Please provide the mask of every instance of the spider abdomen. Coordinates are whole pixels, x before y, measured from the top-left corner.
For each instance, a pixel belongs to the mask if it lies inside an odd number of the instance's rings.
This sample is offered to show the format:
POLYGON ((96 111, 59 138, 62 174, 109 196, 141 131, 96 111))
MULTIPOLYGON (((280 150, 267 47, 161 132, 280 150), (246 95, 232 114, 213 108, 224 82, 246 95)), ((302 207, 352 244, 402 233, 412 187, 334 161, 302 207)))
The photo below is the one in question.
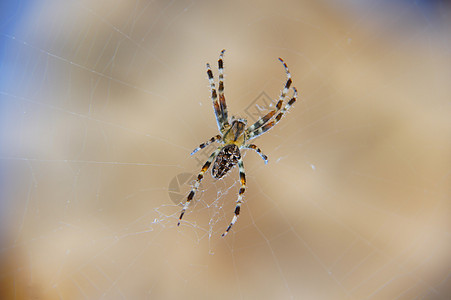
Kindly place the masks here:
POLYGON ((218 179, 222 178, 226 173, 236 165, 241 156, 238 145, 233 144, 229 144, 222 149, 217 156, 212 169, 212 176, 218 179))

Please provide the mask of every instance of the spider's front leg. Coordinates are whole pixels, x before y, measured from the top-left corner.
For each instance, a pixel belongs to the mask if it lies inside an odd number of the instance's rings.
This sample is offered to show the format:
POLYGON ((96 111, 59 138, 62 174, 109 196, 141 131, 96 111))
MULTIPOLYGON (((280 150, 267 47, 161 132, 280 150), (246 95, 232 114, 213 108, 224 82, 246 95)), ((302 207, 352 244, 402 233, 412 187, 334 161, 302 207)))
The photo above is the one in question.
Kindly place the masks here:
POLYGON ((253 131, 248 133, 248 140, 254 139, 255 138, 261 135, 266 132, 270 129, 274 127, 281 119, 283 116, 296 101, 297 97, 297 89, 293 87, 294 93, 294 94, 290 101, 286 104, 284 108, 280 110, 280 111, 272 121, 261 127, 253 131))
POLYGON ((222 123, 223 129, 226 125, 230 124, 228 122, 228 114, 226 102, 224 94, 224 75, 223 58, 225 50, 222 50, 218 61, 219 79, 218 83, 219 85, 218 91, 220 107, 222 115, 222 117, 223 125, 222 123))
POLYGON ((219 79, 219 88, 217 93, 216 89, 215 82, 213 74, 211 67, 209 63, 207 63, 207 73, 210 85, 211 94, 211 98, 217 122, 218 128, 221 132, 225 126, 229 125, 228 118, 227 108, 224 93, 224 75, 223 58, 225 50, 222 50, 218 61, 219 79), (219 99, 217 98, 219 93, 219 99))
POLYGON ((178 225, 179 226, 184 215, 189 205, 189 204, 193 198, 203 178, 204 173, 207 171, 211 164, 211 163, 218 154, 222 148, 223 147, 220 147, 212 153, 207 161, 202 168, 193 187, 187 197, 187 199, 181 212, 177 226, 178 225))
POLYGON ((292 83, 291 74, 289 71, 288 67, 284 61, 280 58, 279 59, 281 63, 282 61, 283 66, 284 66, 287 78, 287 80, 280 96, 275 108, 260 119, 251 126, 247 128, 246 132, 248 134, 256 130, 267 123, 282 107, 283 102, 290 87, 292 83))
POLYGON ((241 183, 241 187, 239 191, 238 198, 236 202, 236 206, 233 219, 232 220, 230 224, 226 230, 222 235, 223 236, 227 235, 232 226, 234 225, 237 220, 240 213, 240 210, 242 202, 242 198, 245 191, 246 185, 245 173, 244 166, 242 159, 243 158, 239 158, 238 162, 240 178, 241 183))

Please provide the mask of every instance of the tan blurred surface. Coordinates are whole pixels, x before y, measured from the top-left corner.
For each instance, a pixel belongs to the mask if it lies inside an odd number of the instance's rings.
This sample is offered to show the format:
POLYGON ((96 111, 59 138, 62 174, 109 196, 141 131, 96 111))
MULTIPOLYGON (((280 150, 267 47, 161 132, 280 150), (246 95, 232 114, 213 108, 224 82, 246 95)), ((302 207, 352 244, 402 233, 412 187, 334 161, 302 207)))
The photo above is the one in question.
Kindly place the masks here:
POLYGON ((354 8, 339 2, 286 1, 282 2, 197 1, 115 1, 37 1, 13 33, 3 34, 5 63, 11 83, 2 87, 3 110, 1 163, 3 171, 1 299, 449 299, 451 295, 451 111, 450 10, 443 4, 427 9, 408 1, 399 6, 386 6, 375 1, 354 8), (196 175, 209 153, 204 150, 190 158, 189 154, 195 147, 217 133, 204 64, 210 61, 217 76, 216 62, 221 49, 225 48, 225 92, 230 114, 252 119, 265 94, 277 99, 286 77, 277 57, 285 58, 301 97, 278 126, 255 141, 269 158, 268 166, 251 150, 244 158, 248 185, 240 218, 227 238, 219 237, 232 218, 239 185, 237 169, 220 182, 206 176, 180 227, 176 226, 181 207, 173 202, 176 196, 187 194, 186 176, 196 175))

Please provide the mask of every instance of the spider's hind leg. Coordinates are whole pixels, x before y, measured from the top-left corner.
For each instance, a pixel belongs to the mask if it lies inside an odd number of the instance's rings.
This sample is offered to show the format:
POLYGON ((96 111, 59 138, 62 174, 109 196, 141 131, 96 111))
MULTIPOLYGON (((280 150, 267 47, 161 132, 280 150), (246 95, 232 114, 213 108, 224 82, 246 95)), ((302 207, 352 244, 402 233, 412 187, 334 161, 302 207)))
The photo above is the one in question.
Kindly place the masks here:
POLYGON ((216 157, 222 148, 223 147, 219 147, 217 150, 212 153, 206 163, 205 163, 197 177, 197 179, 195 183, 187 197, 186 201, 181 212, 177 226, 178 225, 179 226, 184 215, 189 205, 189 204, 193 198, 203 178, 205 172, 207 171, 215 157, 216 157))
POLYGON ((245 191, 246 185, 244 165, 241 157, 238 161, 239 170, 241 185, 241 187, 239 191, 238 198, 236 202, 236 206, 233 219, 232 220, 230 224, 222 235, 223 236, 227 235, 232 226, 234 225, 237 220, 240 213, 240 210, 242 202, 242 198, 245 191))

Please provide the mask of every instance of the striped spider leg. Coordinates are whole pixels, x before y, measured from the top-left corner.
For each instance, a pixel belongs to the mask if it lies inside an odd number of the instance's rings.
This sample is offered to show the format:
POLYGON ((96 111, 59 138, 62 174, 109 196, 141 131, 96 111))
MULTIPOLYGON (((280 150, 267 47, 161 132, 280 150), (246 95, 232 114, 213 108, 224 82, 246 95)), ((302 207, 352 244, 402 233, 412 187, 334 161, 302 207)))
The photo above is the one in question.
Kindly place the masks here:
POLYGON ((214 78, 211 68, 209 63, 206 64, 207 68, 207 73, 210 85, 211 93, 211 98, 213 105, 217 122, 218 128, 221 132, 229 125, 228 118, 227 108, 225 100, 224 92, 223 71, 223 58, 225 50, 222 50, 218 61, 219 79, 219 90, 218 88, 219 96, 219 101, 218 98, 218 94, 216 90, 214 78))
POLYGON ((215 158, 218 154, 222 148, 223 147, 219 147, 212 153, 207 161, 203 166, 200 172, 197 177, 196 181, 189 194, 188 195, 180 215, 179 220, 177 225, 179 226, 184 215, 189 205, 189 204, 193 198, 203 178, 204 173, 207 171, 211 164, 211 163, 215 158))
POLYGON ((222 235, 222 237, 223 237, 228 234, 229 230, 230 230, 237 220, 240 212, 242 202, 242 198, 246 188, 246 183, 244 165, 241 157, 238 161, 238 163, 240 178, 241 186, 239 190, 238 198, 236 201, 236 205, 233 218, 226 230, 222 235))
POLYGON ((293 88, 294 92, 293 97, 288 102, 285 106, 276 116, 271 122, 267 123, 267 121, 260 125, 255 130, 248 133, 248 140, 254 139, 255 138, 263 134, 276 125, 281 119, 286 112, 295 102, 297 98, 297 89, 293 88))
POLYGON ((268 162, 268 157, 264 154, 263 153, 259 147, 254 144, 247 144, 243 146, 242 145, 242 149, 252 149, 256 151, 261 157, 264 161, 266 165, 268 162))
MULTIPOLYGON (((287 78, 287 80, 285 86, 282 91, 274 110, 271 111, 261 118, 251 126, 250 126, 246 129, 246 133, 249 137, 250 134, 258 129, 269 121, 282 107, 283 102, 290 87, 292 82, 291 75, 288 68, 287 64, 282 60, 284 59, 279 58, 280 62, 282 62, 283 66, 284 66, 287 78)), ((295 94, 294 98, 296 98, 297 94, 296 90, 294 87, 295 94)), ((294 103, 295 99, 291 104, 290 106, 294 103)), ((279 119, 280 121, 280 116, 279 119)), ((257 136, 253 137, 254 138, 257 136)))
POLYGON ((224 125, 228 125, 228 114, 227 107, 224 94, 224 76, 223 57, 225 52, 224 48, 221 52, 218 62, 219 80, 218 82, 219 86, 218 90, 220 107, 222 115, 223 121, 224 121, 223 128, 227 126, 224 125))

